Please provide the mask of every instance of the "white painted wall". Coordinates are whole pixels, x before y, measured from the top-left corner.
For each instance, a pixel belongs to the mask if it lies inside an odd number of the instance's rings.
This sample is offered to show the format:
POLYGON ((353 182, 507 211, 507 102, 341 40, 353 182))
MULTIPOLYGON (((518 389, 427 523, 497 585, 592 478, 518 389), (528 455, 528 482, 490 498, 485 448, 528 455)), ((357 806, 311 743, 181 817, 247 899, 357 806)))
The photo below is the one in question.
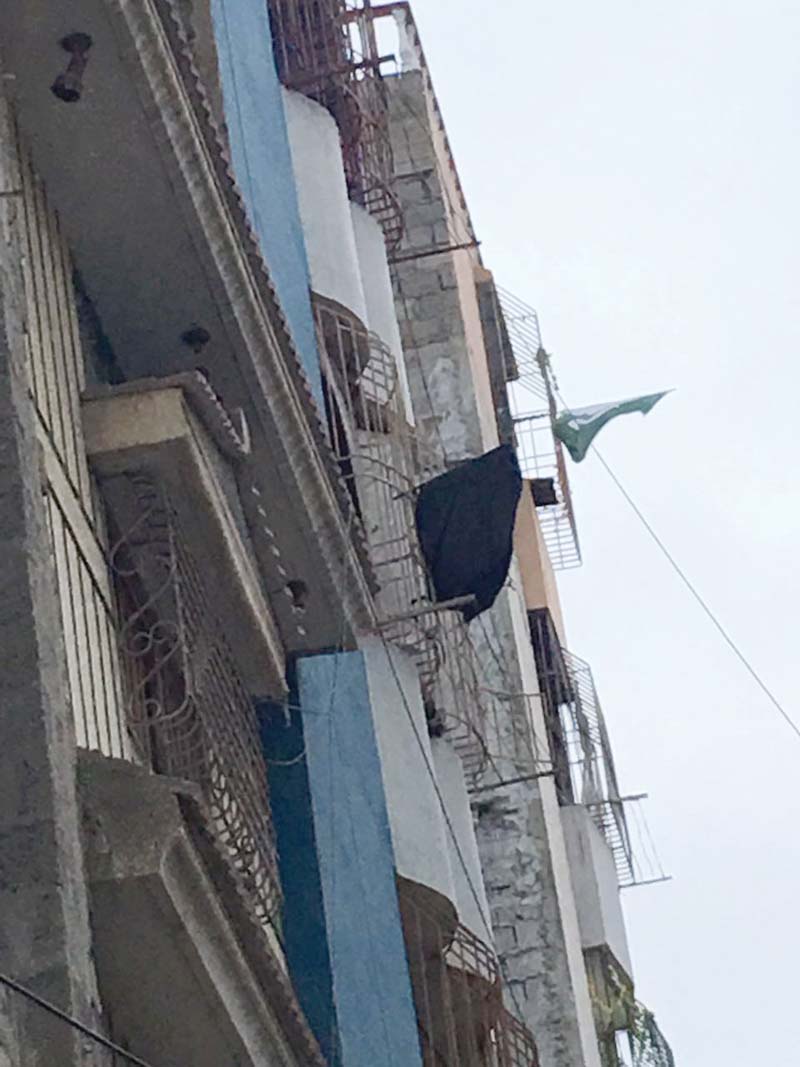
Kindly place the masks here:
POLYGON ((576 805, 562 808, 561 813, 583 948, 590 948, 607 945, 628 975, 633 977, 613 854, 584 806, 576 805))
POLYGON ((455 892, 455 901, 460 921, 487 944, 493 944, 490 913, 485 891, 473 821, 460 758, 446 738, 431 739, 436 778, 453 833, 447 830, 447 840, 455 892))
POLYGON ((399 384, 403 394, 406 416, 409 422, 413 424, 413 414, 405 365, 384 238, 380 226, 365 209, 351 202, 351 215, 366 305, 366 323, 369 329, 378 335, 390 349, 397 365, 399 384))
POLYGON ((366 323, 367 310, 343 166, 338 129, 330 113, 320 105, 300 93, 284 90, 283 97, 300 214, 303 230, 313 291, 341 303, 366 323))
POLYGON ((426 765, 426 759, 433 770, 434 764, 416 667, 412 659, 399 649, 391 649, 391 662, 384 643, 379 638, 365 638, 360 645, 366 664, 368 685, 379 752, 397 872, 403 877, 431 888, 456 905, 456 893, 451 868, 447 832, 433 778, 426 765))
POLYGON ((414 422, 384 238, 380 226, 365 209, 350 201, 348 197, 338 130, 335 121, 325 108, 300 93, 284 89, 283 94, 289 140, 312 289, 315 293, 336 301, 351 311, 388 346, 395 359, 407 419, 414 422))

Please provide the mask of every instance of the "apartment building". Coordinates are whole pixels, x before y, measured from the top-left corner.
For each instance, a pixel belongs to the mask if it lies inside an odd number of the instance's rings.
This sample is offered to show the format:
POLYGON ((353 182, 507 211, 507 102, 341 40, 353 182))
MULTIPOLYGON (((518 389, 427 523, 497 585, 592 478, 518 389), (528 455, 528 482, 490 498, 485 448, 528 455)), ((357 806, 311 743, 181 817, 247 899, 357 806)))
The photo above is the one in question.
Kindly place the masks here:
POLYGON ((534 312, 499 288, 483 262, 409 5, 287 0, 87 0, 37 0, 0 9, 0 502, 0 812, 0 1064, 121 1064, 550 1067, 673 1063, 651 1015, 636 1002, 618 890, 641 880, 604 722, 588 667, 569 652, 553 571, 580 561, 565 462, 549 425, 557 400, 534 312), (455 554, 484 566, 489 536, 460 547, 457 529, 502 509, 501 484, 522 492, 506 524, 510 558, 484 605, 468 583, 443 596, 421 528, 425 493, 449 492, 466 471, 472 501, 451 526, 455 554))

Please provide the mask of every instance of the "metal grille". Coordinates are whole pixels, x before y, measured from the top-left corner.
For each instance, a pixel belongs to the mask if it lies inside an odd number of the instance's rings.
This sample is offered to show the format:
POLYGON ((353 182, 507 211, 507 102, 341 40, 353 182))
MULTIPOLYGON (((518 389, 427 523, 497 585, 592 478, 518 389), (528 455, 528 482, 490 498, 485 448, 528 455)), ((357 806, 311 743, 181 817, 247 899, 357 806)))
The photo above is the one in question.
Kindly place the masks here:
POLYGON ((448 920, 447 916, 410 899, 410 894, 401 892, 401 909, 424 1067, 538 1067, 539 1061, 535 1041, 528 1029, 504 1007, 498 961, 492 949, 465 927, 448 920))
POLYGON ((508 337, 511 345, 519 383, 531 394, 546 405, 549 397, 547 383, 543 374, 539 356, 542 346, 541 334, 537 312, 508 291, 500 287, 496 288, 508 337))
POLYGON ((392 250, 402 237, 402 214, 392 188, 394 172, 388 126, 388 104, 380 70, 383 59, 379 56, 369 3, 349 3, 345 0, 269 0, 274 52, 280 79, 288 87, 302 92, 327 108, 335 119, 340 133, 345 173, 350 197, 365 207, 381 225, 387 245, 392 250))
POLYGON ((482 734, 472 741, 472 759, 462 758, 467 788, 470 793, 480 792, 525 778, 552 772, 552 765, 546 739, 534 730, 533 703, 538 697, 518 692, 509 692, 481 687, 477 697, 481 711, 482 734))
POLYGON ((562 720, 568 748, 573 785, 577 802, 585 805, 609 846, 614 857, 619 886, 634 885, 638 880, 623 798, 621 797, 608 734, 589 665, 574 654, 562 651, 571 683, 571 701, 561 706, 562 720))
POLYGON ((613 852, 620 886, 633 885, 638 881, 623 799, 620 794, 610 743, 589 665, 561 647, 548 610, 542 609, 529 612, 529 623, 548 732, 557 792, 562 804, 584 804, 613 852))
POLYGON ((189 551, 176 513, 160 486, 145 475, 125 475, 115 480, 130 495, 136 520, 119 537, 109 555, 120 609, 120 651, 126 678, 126 714, 137 752, 156 772, 189 780, 200 786, 215 831, 264 925, 278 921, 280 892, 265 765, 261 754, 255 710, 236 669, 235 658, 216 619, 209 590, 189 551))
POLYGON ((417 485, 443 471, 444 463, 423 451, 407 419, 396 361, 389 349, 348 311, 316 297, 315 307, 324 379, 324 397, 331 444, 355 514, 354 519, 363 532, 379 588, 376 598, 378 632, 415 657, 431 727, 448 731, 469 772, 476 774, 485 761, 485 719, 477 657, 461 614, 433 601, 416 533, 414 510, 417 485))
POLYGON ((497 287, 504 322, 518 372, 517 384, 511 386, 509 393, 515 413, 514 431, 522 476, 553 481, 556 503, 537 507, 537 514, 543 537, 554 569, 567 569, 580 565, 581 559, 576 523, 563 448, 552 432, 552 424, 556 414, 555 387, 548 357, 542 345, 537 312, 504 289, 497 287))

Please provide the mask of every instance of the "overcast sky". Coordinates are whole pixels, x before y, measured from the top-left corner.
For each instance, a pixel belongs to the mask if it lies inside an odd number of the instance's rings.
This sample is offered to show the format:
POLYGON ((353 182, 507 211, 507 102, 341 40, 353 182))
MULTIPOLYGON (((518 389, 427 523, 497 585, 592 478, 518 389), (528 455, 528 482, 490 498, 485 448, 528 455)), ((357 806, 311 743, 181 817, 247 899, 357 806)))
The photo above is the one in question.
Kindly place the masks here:
MULTIPOLYGON (((672 3, 415 0, 414 9, 487 266, 499 282, 536 307, 564 394, 577 406, 676 387, 649 416, 620 419, 597 440, 606 458, 791 715, 800 720, 797 642, 800 421, 800 238, 797 201, 800 194, 800 5, 794 0, 676 0, 672 3)), ((655 1012, 681 1067, 792 1067, 799 1063, 800 851, 797 798, 800 742, 772 709, 682 587, 595 459, 570 468, 585 563, 560 581, 571 649, 591 662, 614 743, 623 790, 649 792, 648 819, 671 883, 625 891, 624 899, 639 995, 655 1012)))

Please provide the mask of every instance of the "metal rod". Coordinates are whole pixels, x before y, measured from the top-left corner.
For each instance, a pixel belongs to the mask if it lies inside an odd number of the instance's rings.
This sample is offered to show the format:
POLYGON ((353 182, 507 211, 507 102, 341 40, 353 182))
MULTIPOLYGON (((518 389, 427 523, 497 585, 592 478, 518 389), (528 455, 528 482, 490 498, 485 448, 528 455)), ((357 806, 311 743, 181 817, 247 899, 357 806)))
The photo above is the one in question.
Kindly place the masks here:
POLYGON ((152 1067, 152 1065, 126 1050, 98 1032, 82 1023, 66 1012, 39 996, 31 990, 0 972, 0 983, 1 983, 83 1034, 137 1067, 152 1067))
POLYGON ((418 609, 392 617, 382 621, 378 624, 377 629, 387 628, 399 622, 408 621, 432 613, 437 613, 447 610, 455 609, 473 604, 475 600, 475 596, 471 594, 436 603, 428 604, 418 609))
POLYGON ((667 875, 658 877, 634 882, 625 885, 621 885, 619 889, 626 889, 666 882, 673 880, 673 876, 665 876, 667 875))
POLYGON ((510 785, 517 784, 554 776, 554 770, 550 770, 527 775, 521 776, 474 788, 468 790, 470 795, 488 791, 510 785))
POLYGON ((467 242, 431 248, 418 252, 389 257, 389 263, 392 265, 411 261, 440 254, 479 247, 481 242, 477 240, 473 240, 467 242))

